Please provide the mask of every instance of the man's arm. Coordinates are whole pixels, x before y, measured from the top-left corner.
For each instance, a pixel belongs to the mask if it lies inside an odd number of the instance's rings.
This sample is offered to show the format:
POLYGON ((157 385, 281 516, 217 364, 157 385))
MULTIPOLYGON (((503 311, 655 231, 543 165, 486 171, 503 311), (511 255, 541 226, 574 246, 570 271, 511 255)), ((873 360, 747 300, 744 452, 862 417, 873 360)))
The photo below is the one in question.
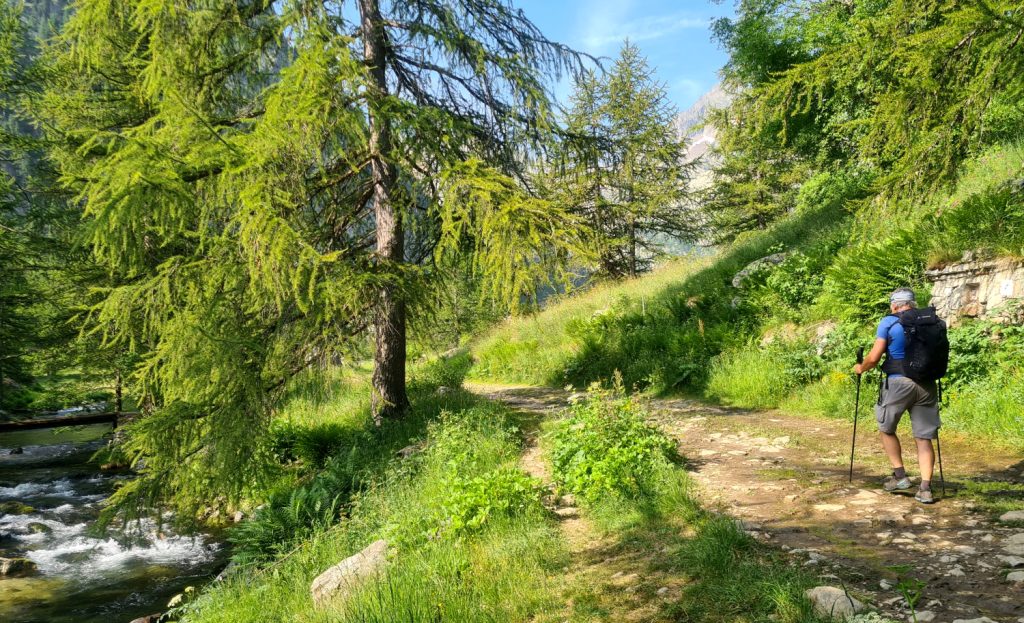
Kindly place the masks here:
POLYGON ((871 350, 865 358, 862 364, 856 364, 853 368, 853 372, 859 375, 868 372, 876 366, 887 349, 888 341, 883 338, 877 338, 871 350))

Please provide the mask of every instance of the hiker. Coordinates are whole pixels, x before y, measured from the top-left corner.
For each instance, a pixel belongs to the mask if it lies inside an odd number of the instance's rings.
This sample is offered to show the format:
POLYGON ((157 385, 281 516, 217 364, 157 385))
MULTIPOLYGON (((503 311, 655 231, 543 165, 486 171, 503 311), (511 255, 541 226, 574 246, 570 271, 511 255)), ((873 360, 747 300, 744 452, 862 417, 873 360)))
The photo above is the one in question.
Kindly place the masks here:
MULTIPOLYGON (((886 359, 880 368, 885 377, 880 387, 879 399, 875 409, 882 445, 893 469, 892 475, 882 484, 885 490, 891 492, 910 489, 912 485, 903 464, 901 443, 895 433, 903 414, 909 410, 912 432, 915 439, 921 480, 915 499, 924 504, 934 503, 931 485, 935 456, 932 440, 937 438, 940 425, 938 402, 937 379, 944 375, 948 356, 948 341, 945 346, 946 360, 938 363, 942 371, 930 370, 914 379, 905 374, 904 363, 907 341, 904 325, 922 318, 930 322, 930 326, 941 328, 941 340, 945 342, 945 324, 935 316, 931 309, 917 311, 914 291, 908 288, 899 288, 890 295, 890 314, 883 317, 877 328, 875 344, 863 362, 854 366, 854 373, 860 375, 874 368, 885 353, 886 359)), ((942 343, 935 348, 941 353, 942 343)))

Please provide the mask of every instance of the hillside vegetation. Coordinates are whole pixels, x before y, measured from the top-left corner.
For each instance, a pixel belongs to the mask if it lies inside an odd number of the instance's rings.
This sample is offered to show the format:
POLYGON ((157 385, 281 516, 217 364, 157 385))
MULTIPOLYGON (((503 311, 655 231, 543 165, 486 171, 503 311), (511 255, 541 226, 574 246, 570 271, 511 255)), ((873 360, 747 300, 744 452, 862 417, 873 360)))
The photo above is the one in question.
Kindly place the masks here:
MULTIPOLYGON (((802 207, 762 232, 748 232, 710 257, 680 259, 636 280, 600 287, 552 305, 539 314, 509 319, 472 345, 476 362, 470 376, 510 383, 585 386, 594 381, 608 382, 618 370, 627 387, 659 394, 676 393, 696 394, 737 406, 784 409, 818 416, 849 417, 854 405, 850 371, 856 347, 871 344, 875 322, 887 312, 887 293, 900 285, 914 286, 923 305, 930 296, 924 270, 958 258, 968 250, 991 256, 1024 257, 1024 195, 1019 184, 1024 174, 1024 148, 1016 144, 994 147, 966 165, 963 176, 951 192, 923 200, 839 202, 828 197, 830 178, 821 179, 801 193, 802 207), (731 283, 738 272, 753 261, 773 253, 787 254, 780 264, 753 271, 736 289, 731 283)), ((944 412, 947 426, 1024 447, 1024 330, 976 319, 951 330, 953 364, 946 385, 948 403, 944 412)))

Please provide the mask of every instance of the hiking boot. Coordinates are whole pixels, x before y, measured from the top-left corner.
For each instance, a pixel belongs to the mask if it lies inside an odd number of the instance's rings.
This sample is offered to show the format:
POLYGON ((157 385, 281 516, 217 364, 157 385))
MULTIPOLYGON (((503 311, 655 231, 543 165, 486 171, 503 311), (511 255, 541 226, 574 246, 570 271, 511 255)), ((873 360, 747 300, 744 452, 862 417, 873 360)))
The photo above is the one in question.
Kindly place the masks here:
POLYGON ((927 490, 919 490, 915 496, 916 500, 923 504, 931 504, 935 502, 931 489, 927 490))
POLYGON ((912 484, 908 476, 898 480, 895 476, 890 476, 883 484, 884 490, 890 492, 898 490, 906 490, 911 488, 912 484))

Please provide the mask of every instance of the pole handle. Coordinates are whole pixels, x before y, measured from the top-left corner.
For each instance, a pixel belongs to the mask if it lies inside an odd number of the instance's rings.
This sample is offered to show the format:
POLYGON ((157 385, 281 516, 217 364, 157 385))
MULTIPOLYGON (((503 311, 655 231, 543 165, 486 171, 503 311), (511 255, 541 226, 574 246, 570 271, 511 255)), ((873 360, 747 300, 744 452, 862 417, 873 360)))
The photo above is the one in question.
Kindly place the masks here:
POLYGON ((863 363, 864 357, 864 347, 862 346, 857 348, 856 355, 856 363, 860 364, 863 363))

